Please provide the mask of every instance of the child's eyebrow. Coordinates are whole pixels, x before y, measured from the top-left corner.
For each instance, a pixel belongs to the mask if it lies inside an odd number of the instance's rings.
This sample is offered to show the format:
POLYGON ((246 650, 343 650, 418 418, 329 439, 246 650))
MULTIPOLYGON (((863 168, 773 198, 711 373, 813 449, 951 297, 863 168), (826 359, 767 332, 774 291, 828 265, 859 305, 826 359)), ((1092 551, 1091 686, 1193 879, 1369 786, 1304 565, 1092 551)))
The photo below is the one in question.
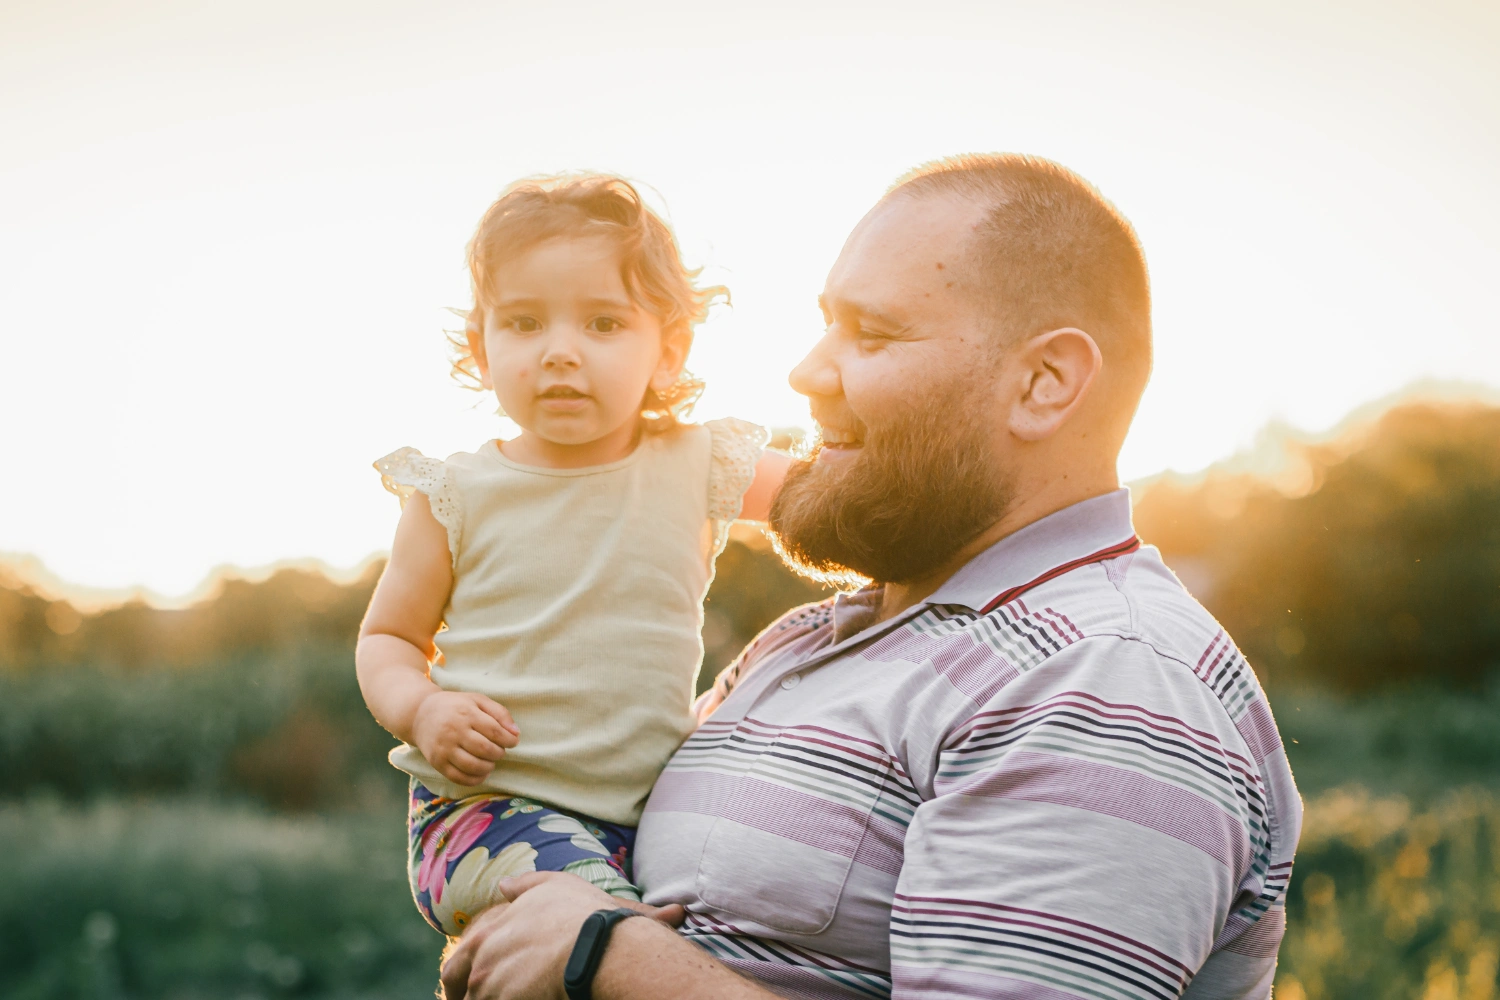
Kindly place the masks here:
POLYGON ((494 308, 498 310, 506 310, 520 308, 533 308, 544 304, 542 299, 530 297, 502 297, 496 301, 494 308))
POLYGON ((636 304, 627 298, 599 297, 591 297, 580 300, 580 304, 590 308, 605 308, 623 311, 629 311, 637 308, 636 304))

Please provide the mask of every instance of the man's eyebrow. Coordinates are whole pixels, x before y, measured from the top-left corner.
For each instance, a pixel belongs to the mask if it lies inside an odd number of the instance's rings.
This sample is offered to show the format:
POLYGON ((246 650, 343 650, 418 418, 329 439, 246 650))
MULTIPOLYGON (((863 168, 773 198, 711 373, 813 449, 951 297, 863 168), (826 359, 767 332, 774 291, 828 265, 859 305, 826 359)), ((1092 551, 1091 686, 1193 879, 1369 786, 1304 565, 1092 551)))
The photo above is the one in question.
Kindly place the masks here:
POLYGON ((861 317, 870 319, 886 327, 893 332, 899 332, 905 330, 909 324, 896 316, 870 305, 847 299, 840 299, 830 306, 824 295, 820 295, 818 299, 819 305, 825 314, 837 317, 840 314, 855 314, 861 317))

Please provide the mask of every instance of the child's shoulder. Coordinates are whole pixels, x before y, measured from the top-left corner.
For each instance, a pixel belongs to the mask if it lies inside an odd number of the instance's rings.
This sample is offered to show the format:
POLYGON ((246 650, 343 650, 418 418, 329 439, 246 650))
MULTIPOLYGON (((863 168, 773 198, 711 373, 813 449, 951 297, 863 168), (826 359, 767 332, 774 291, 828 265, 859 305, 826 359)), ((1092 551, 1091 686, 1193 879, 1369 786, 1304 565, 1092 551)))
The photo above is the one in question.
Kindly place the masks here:
POLYGON ((669 447, 709 447, 716 457, 726 453, 763 450, 770 438, 769 431, 752 422, 733 417, 724 417, 697 423, 680 423, 670 429, 652 435, 654 439, 669 447))
POLYGON ((421 478, 439 478, 448 470, 465 470, 485 465, 485 449, 494 449, 497 442, 489 441, 473 452, 455 452, 442 459, 425 455, 415 447, 402 447, 376 460, 372 465, 385 478, 394 478, 402 480, 421 478))

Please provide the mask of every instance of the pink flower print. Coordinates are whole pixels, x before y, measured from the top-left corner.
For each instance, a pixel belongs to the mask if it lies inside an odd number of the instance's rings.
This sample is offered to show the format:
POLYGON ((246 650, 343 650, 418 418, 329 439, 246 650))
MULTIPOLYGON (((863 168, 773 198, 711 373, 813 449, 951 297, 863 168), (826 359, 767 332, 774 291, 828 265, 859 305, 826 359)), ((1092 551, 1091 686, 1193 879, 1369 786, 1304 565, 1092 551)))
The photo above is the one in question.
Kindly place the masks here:
POLYGON ((623 874, 628 850, 625 845, 621 845, 609 859, 610 863, 623 874))
POLYGON ((477 841, 492 821, 492 816, 481 808, 463 811, 457 821, 450 824, 446 819, 432 824, 422 838, 422 859, 418 875, 418 889, 430 891, 432 903, 440 903, 448 864, 461 858, 477 841))

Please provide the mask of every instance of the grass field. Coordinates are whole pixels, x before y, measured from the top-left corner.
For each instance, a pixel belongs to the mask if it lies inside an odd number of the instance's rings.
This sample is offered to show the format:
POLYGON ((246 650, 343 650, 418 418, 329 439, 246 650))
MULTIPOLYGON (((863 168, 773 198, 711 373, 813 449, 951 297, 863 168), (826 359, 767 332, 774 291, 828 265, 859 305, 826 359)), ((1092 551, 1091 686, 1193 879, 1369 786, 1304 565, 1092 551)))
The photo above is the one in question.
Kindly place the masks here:
MULTIPOLYGON (((417 916, 406 889, 399 802, 386 811, 335 816, 282 816, 258 807, 181 798, 71 805, 40 799, 0 806, 0 993, 9 1000, 164 998, 168 1000, 280 998, 414 998, 432 995, 440 939, 417 916)), ((1404 795, 1376 796, 1358 787, 1328 790, 1311 798, 1290 901, 1290 930, 1282 953, 1277 995, 1286 1000, 1493 1000, 1500 951, 1500 797, 1485 788, 1449 790, 1418 809, 1404 795)))
MULTIPOLYGON (((404 880, 401 777, 382 760, 389 742, 360 706, 344 654, 314 651, 303 657, 193 671, 128 674, 86 668, 0 676, 0 994, 6 1000, 243 1000, 283 998, 417 998, 432 996, 440 938, 417 917, 404 880)), ((1280 691, 1271 697, 1308 810, 1292 886, 1278 991, 1285 1000, 1493 1000, 1500 955, 1500 688, 1482 694, 1409 688, 1351 701, 1313 692, 1280 691)))
POLYGON ((404 836, 398 801, 385 813, 282 817, 258 807, 227 805, 209 800, 181 798, 71 805, 43 799, 0 805, 0 995, 9 1000, 160 998, 167 1000, 238 1000, 290 996, 337 998, 407 998, 432 996, 441 938, 418 917, 405 882, 404 836))

